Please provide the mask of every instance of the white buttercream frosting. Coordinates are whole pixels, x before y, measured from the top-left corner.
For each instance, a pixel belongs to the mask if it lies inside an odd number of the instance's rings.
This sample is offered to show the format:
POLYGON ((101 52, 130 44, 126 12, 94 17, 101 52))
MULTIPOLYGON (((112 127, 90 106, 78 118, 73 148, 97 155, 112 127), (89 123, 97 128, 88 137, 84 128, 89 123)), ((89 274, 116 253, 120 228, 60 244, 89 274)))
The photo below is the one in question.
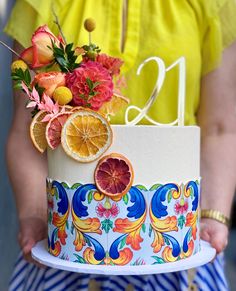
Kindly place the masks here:
MULTIPOLYGON (((112 125, 113 135, 113 142, 111 146, 104 155, 114 152, 121 154, 127 157, 133 165, 134 171, 134 185, 141 184, 148 187, 158 182, 163 183, 171 182, 180 183, 190 180, 198 179, 200 175, 200 128, 196 126, 186 126, 182 127, 178 126, 163 127, 151 126, 134 126, 112 125)), ((48 167, 49 172, 48 176, 53 179, 67 182, 71 184, 76 183, 94 183, 94 173, 98 160, 88 163, 79 163, 68 156, 64 151, 60 145, 56 150, 48 150, 48 167)))

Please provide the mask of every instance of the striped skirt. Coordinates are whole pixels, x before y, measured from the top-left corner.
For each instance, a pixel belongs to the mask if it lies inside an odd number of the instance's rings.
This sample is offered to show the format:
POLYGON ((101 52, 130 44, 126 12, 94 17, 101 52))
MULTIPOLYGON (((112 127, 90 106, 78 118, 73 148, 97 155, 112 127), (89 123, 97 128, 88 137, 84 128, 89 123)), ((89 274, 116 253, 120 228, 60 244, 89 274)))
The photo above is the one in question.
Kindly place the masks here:
MULTIPOLYGON (((189 272, 185 271, 155 275, 135 276, 106 276, 74 273, 50 268, 40 268, 25 261, 21 255, 20 255, 15 265, 14 271, 10 282, 9 291, 65 291, 76 291, 74 290, 82 291, 89 290, 94 291, 98 290, 105 291, 129 291, 127 290, 147 291, 162 290, 167 291, 178 290, 185 291, 189 286, 189 272)), ((192 283, 195 288, 191 290, 214 291, 222 291, 229 290, 224 272, 224 262, 223 255, 219 255, 213 262, 196 269, 196 272, 192 283)))

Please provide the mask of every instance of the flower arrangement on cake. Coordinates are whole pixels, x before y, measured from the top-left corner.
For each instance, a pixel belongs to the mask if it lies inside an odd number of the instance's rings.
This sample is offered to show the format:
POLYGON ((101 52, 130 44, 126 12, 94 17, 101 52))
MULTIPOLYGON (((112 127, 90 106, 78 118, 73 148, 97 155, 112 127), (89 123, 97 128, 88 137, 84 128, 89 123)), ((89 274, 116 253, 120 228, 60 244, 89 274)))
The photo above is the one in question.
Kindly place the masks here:
MULTIPOLYGON (((26 108, 32 108, 32 121, 30 127, 30 136, 35 147, 42 153, 49 147, 54 151, 61 143, 66 154, 78 161, 87 163, 96 160, 105 153, 112 143, 112 132, 109 122, 110 115, 115 115, 120 109, 128 104, 129 100, 125 97, 120 95, 120 83, 124 83, 120 74, 120 70, 123 60, 102 53, 98 46, 91 42, 91 33, 95 28, 95 22, 91 19, 87 19, 84 24, 85 29, 89 32, 89 44, 81 47, 74 47, 73 43, 67 44, 62 31, 57 38, 46 25, 39 27, 34 33, 31 40, 32 45, 24 50, 16 61, 11 64, 12 78, 15 82, 15 88, 24 91, 28 97, 26 108), (31 79, 30 69, 34 71, 33 79, 31 79)), ((117 170, 124 171, 124 166, 128 173, 128 178, 124 176, 125 188, 120 185, 115 185, 111 191, 124 194, 123 191, 127 192, 131 186, 132 168, 128 160, 120 155, 113 154, 105 159, 102 164, 113 163, 117 158, 121 164, 117 165, 117 170)), ((105 178, 98 166, 94 177, 98 182, 98 187, 109 194, 109 190, 101 188, 105 178)))

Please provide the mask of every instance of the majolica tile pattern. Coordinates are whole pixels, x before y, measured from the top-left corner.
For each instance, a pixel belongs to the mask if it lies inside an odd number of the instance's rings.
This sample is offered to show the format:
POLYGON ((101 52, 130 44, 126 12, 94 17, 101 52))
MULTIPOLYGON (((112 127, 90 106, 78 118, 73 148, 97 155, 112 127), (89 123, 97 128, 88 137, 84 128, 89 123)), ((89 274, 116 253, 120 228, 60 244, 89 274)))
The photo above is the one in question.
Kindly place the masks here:
POLYGON ((94 184, 84 184, 77 183, 71 186, 66 183, 48 179, 47 184, 48 206, 48 249, 51 254, 65 260, 68 260, 82 264, 119 265, 144 265, 159 264, 177 261, 188 257, 199 251, 199 181, 190 181, 185 184, 178 185, 174 183, 156 184, 149 189, 141 185, 132 186, 128 193, 118 200, 113 200, 99 193, 94 184))

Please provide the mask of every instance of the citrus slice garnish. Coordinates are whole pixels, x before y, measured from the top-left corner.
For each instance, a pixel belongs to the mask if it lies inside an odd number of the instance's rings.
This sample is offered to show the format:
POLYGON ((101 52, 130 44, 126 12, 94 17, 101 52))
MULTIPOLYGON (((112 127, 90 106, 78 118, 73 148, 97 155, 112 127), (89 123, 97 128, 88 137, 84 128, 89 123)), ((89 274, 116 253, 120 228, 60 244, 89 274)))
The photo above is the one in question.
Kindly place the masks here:
POLYGON ((88 163, 93 161, 99 158, 110 146, 112 142, 112 131, 110 126, 107 120, 101 115, 94 111, 85 109, 77 111, 73 113, 67 120, 63 127, 62 132, 61 140, 62 146, 66 153, 71 157, 80 162, 88 163))
POLYGON ((45 134, 47 123, 48 122, 42 122, 43 118, 48 114, 46 111, 39 111, 34 117, 30 125, 30 136, 33 143, 37 150, 41 152, 42 153, 46 150, 47 146, 47 142, 45 134))
MULTIPOLYGON (((72 107, 71 112, 76 112, 80 110, 83 110, 85 108, 81 106, 74 106, 76 107, 72 107)), ((87 108, 86 110, 88 110, 87 108)))
POLYGON ((106 116, 106 117, 110 115, 114 116, 117 112, 129 104, 129 99, 123 96, 116 94, 114 94, 111 99, 110 101, 104 103, 100 109, 97 111, 100 113, 106 116))
POLYGON ((67 112, 63 112, 56 115, 49 121, 46 127, 46 139, 48 144, 51 149, 56 149, 61 142, 61 134, 62 128, 68 118, 68 117, 73 113, 65 111, 67 112))
POLYGON ((133 168, 130 162, 127 158, 122 155, 115 153, 106 156, 101 159, 98 164, 95 170, 94 177, 97 188, 101 193, 108 196, 112 198, 121 197, 127 193, 130 189, 132 185, 134 176, 133 172, 133 168))

